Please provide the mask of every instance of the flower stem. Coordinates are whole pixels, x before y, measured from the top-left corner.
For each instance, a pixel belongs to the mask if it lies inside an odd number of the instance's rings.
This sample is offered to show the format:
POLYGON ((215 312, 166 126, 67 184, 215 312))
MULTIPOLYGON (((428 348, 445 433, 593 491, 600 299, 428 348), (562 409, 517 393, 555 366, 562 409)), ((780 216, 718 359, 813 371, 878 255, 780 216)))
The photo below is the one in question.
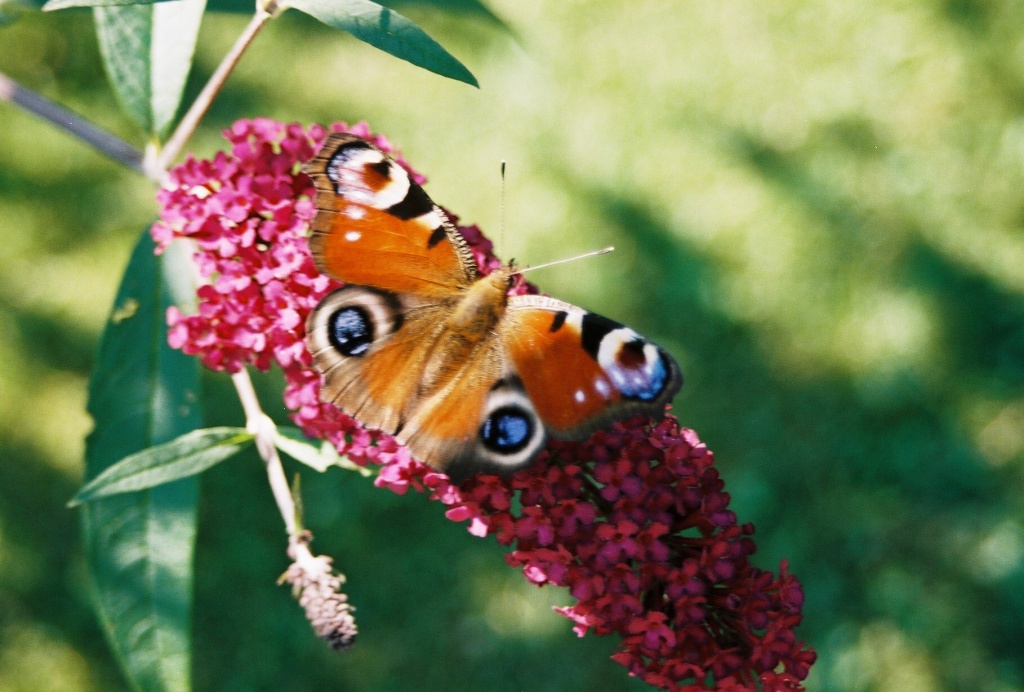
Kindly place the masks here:
POLYGON ((294 561, 281 579, 293 585, 294 593, 318 636, 327 640, 335 650, 345 650, 353 645, 357 632, 352 608, 342 590, 346 577, 332 570, 332 560, 325 556, 313 556, 309 546, 313 536, 310 531, 299 528, 300 520, 274 441, 275 425, 261 408, 247 370, 243 369, 231 376, 247 418, 247 429, 255 434, 256 447, 265 464, 270 487, 284 521, 288 537, 288 555, 294 561))
POLYGON ((256 12, 226 56, 222 60, 163 148, 156 163, 160 170, 166 170, 178 156, 193 133, 243 54, 263 27, 273 16, 270 10, 259 8, 256 12))
POLYGON ((143 154, 123 140, 93 125, 77 114, 18 84, 3 73, 0 73, 0 100, 13 103, 38 116, 89 144, 102 153, 121 164, 140 173, 146 173, 143 163, 143 154))
POLYGON ((247 370, 243 369, 231 376, 245 413, 247 429, 255 435, 256 449, 265 463, 269 483, 274 497, 284 521, 290 544, 293 549, 299 540, 296 517, 296 507, 274 442, 275 424, 263 411, 260 405, 247 370))

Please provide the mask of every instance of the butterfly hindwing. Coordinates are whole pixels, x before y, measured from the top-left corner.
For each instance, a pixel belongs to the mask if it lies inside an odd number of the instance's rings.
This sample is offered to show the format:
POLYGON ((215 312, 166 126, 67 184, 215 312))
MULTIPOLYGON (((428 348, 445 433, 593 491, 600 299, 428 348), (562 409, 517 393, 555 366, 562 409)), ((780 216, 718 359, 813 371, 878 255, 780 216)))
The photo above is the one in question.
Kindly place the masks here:
POLYGON ((472 347, 458 344, 460 337, 449 329, 446 320, 454 310, 452 305, 426 304, 418 298, 368 287, 347 285, 326 296, 307 319, 307 337, 315 367, 325 375, 320 397, 360 420, 365 427, 393 433, 418 458, 458 479, 474 471, 507 472, 527 465, 544 445, 545 429, 518 377, 509 371, 497 335, 491 335, 472 347))
POLYGON ((416 397, 416 389, 430 352, 430 345, 443 325, 443 319, 438 319, 443 307, 420 304, 412 294, 399 294, 369 287, 346 285, 325 297, 307 319, 307 339, 314 366, 325 376, 320 397, 360 420, 366 427, 394 432, 401 426, 416 397))
POLYGON ((473 282, 478 276, 474 260, 465 242, 440 208, 435 205, 404 168, 372 144, 358 137, 343 133, 330 134, 320 151, 304 168, 315 184, 317 213, 311 225, 310 247, 320 271, 341 281, 428 296, 444 295, 473 282))
POLYGON ((399 441, 408 446, 413 455, 444 471, 455 483, 474 472, 508 473, 528 465, 542 449, 546 438, 545 428, 518 378, 502 371, 505 365, 499 342, 494 338, 477 348, 444 387, 433 393, 429 400, 423 402, 416 414, 398 435, 399 441))
POLYGON ((599 427, 639 412, 659 416, 681 385, 682 379, 678 366, 666 352, 623 325, 567 303, 543 296, 518 296, 510 299, 506 317, 502 324, 501 338, 508 357, 519 374, 524 387, 541 419, 552 435, 562 439, 582 439, 599 427))

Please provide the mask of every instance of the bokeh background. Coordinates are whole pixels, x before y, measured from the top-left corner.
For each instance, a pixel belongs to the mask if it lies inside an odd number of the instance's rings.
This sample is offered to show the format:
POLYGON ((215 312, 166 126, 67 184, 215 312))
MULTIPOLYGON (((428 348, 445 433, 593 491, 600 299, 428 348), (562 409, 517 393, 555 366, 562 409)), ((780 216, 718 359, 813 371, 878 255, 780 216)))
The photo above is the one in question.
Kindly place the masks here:
MULTIPOLYGON (((366 120, 402 147, 410 161, 429 176, 432 197, 490 233, 504 257, 535 263, 613 243, 617 253, 536 274, 542 289, 628 323, 668 347, 688 375, 675 412, 714 449, 739 519, 756 523, 759 567, 776 570, 782 558, 803 581, 807 597, 802 635, 820 654, 807 686, 816 690, 1022 690, 1024 681, 1024 8, 1006 0, 888 0, 655 2, 494 0, 488 4, 507 26, 474 14, 400 6, 477 74, 480 90, 428 74, 292 12, 271 24, 248 53, 192 144, 207 157, 221 146, 219 131, 238 117, 267 116, 301 123, 366 120), (500 231, 501 159, 508 160, 504 229, 500 231)), ((576 637, 550 606, 571 602, 564 590, 536 589, 503 563, 500 546, 470 536, 422 496, 397 497, 346 471, 304 475, 307 511, 318 551, 336 556, 357 609, 362 638, 350 654, 333 654, 314 638, 286 589, 274 583, 286 565, 284 533, 255 456, 230 460, 204 476, 197 568, 195 683, 200 690, 588 690, 645 689, 607 659, 615 641, 576 637)), ((63 506, 81 480, 86 386, 99 334, 132 243, 156 213, 152 187, 57 129, 0 103, 0 690, 113 690, 125 687, 91 610, 75 512, 63 506)), ((141 136, 120 112, 103 74, 88 11, 27 13, 0 31, 0 70, 141 146, 141 136)), ((194 95, 245 23, 242 15, 208 15, 187 93, 194 95)), ((241 414, 226 377, 205 380, 209 424, 240 424, 241 414)), ((274 373, 258 378, 264 404, 282 416, 274 373)))

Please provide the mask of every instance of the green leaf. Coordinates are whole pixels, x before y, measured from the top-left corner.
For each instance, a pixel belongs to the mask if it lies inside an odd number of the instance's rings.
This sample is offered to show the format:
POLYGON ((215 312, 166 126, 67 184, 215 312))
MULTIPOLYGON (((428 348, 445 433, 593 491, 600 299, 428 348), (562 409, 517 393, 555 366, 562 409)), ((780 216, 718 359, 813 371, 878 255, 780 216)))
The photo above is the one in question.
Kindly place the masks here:
POLYGON ((207 5, 207 10, 214 12, 242 14, 250 16, 254 13, 255 7, 254 0, 208 0, 207 5))
POLYGON ((180 105, 185 83, 191 67, 195 45, 206 0, 181 0, 143 5, 123 5, 105 0, 51 0, 44 9, 89 5, 109 5, 94 7, 94 19, 106 71, 123 108, 135 122, 153 137, 160 138, 172 123, 180 105))
POLYGON ((136 6, 173 2, 179 0, 50 0, 42 4, 42 11, 53 11, 71 8, 90 7, 136 6))
POLYGON ((165 483, 199 474, 240 451, 253 440, 253 435, 243 428, 229 427, 219 427, 191 431, 163 445, 154 446, 131 455, 105 470, 81 489, 71 501, 72 506, 101 497, 151 488, 165 483))
POLYGON ((290 486, 290 492, 294 508, 294 517, 295 529, 297 533, 302 533, 305 529, 305 521, 304 506, 301 491, 301 475, 296 473, 290 486))
MULTIPOLYGON (((134 494, 100 499, 80 509, 88 570, 93 584, 96 607, 106 635, 133 687, 146 690, 188 690, 190 685, 191 645, 192 561, 196 527, 198 480, 191 477, 134 494)), ((186 249, 173 246, 158 259, 148 232, 144 232, 130 259, 101 340, 89 389, 88 409, 96 425, 86 441, 86 479, 95 478, 115 462, 135 452, 172 439, 201 424, 202 416, 198 403, 199 372, 197 360, 167 346, 165 311, 173 303, 190 312, 195 293, 186 249)))
POLYGON ((332 458, 330 453, 334 448, 326 444, 320 448, 313 445, 298 428, 279 427, 275 429, 274 442, 279 451, 308 466, 320 472, 324 472, 336 462, 339 456, 335 450, 332 458))
POLYGON ((37 4, 28 0, 0 0, 0 28, 12 24, 22 17, 22 15, 31 10, 38 10, 41 3, 37 4))
POLYGON ((345 31, 357 38, 394 56, 440 75, 479 87, 478 82, 469 70, 416 25, 398 13, 368 0, 288 0, 289 5, 312 16, 325 24, 345 31))
POLYGON ((460 14, 479 18, 499 28, 509 34, 515 36, 514 32, 508 24, 483 3, 478 0, 384 0, 380 3, 387 7, 398 10, 406 7, 411 8, 440 9, 451 14, 460 14))
POLYGON ((371 470, 353 463, 345 457, 340 456, 334 446, 327 442, 323 442, 318 449, 298 428, 288 427, 277 427, 275 431, 274 444, 281 452, 306 465, 320 472, 324 472, 331 467, 339 467, 357 472, 366 477, 372 475, 371 470))

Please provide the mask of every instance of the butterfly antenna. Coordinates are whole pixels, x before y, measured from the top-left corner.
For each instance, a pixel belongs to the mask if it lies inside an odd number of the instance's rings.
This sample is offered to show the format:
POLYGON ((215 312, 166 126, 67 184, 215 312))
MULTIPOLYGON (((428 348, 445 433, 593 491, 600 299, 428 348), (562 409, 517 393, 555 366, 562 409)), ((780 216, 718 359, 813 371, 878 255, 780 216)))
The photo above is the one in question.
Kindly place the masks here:
POLYGON ((500 166, 501 185, 500 192, 499 223, 499 239, 502 251, 505 249, 504 237, 505 229, 505 199, 506 177, 506 161, 502 159, 500 166))
POLYGON ((512 275, 519 274, 524 274, 529 271, 566 263, 594 256, 607 254, 614 251, 614 247, 610 246, 602 249, 567 258, 546 263, 534 266, 526 267, 513 272, 512 275))

